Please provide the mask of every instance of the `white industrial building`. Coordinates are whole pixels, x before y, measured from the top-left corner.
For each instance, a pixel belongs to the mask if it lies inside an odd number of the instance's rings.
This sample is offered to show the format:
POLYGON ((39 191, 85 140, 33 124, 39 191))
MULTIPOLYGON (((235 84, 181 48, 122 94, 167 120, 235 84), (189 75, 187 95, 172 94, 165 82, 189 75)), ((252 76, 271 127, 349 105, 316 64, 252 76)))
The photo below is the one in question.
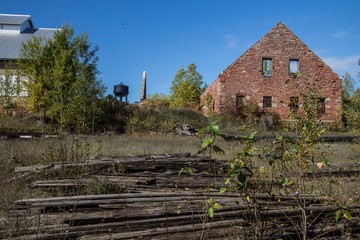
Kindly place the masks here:
MULTIPOLYGON (((3 81, 5 78, 5 67, 7 62, 15 60, 19 58, 20 50, 23 42, 26 42, 33 37, 41 37, 45 39, 51 38, 58 29, 44 28, 35 28, 30 15, 0 14, 0 81, 3 81)), ((14 84, 19 84, 20 82, 16 75, 9 76, 14 84)), ((12 96, 27 96, 27 94, 24 90, 19 93, 13 93, 12 96)), ((0 94, 4 95, 4 92, 0 92, 0 94)))

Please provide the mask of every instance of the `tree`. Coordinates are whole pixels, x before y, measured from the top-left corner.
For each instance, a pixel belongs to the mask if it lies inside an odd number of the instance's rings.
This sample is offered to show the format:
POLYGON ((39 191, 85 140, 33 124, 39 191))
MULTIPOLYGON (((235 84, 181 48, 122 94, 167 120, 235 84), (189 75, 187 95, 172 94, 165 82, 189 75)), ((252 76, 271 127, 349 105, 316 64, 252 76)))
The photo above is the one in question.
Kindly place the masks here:
POLYGON ((48 51, 47 40, 41 37, 36 37, 38 38, 33 38, 27 42, 22 44, 22 48, 20 52, 20 56, 17 62, 18 68, 22 75, 27 76, 28 81, 24 83, 26 90, 29 95, 27 101, 29 110, 36 111, 41 104, 45 110, 50 104, 50 95, 49 90, 52 88, 48 85, 52 83, 51 79, 51 75, 49 71, 50 67, 50 57, 47 53, 48 51))
POLYGON ((146 98, 148 100, 163 101, 167 101, 169 100, 169 96, 165 94, 161 93, 157 93, 153 94, 148 94, 146 98))
POLYGON ((342 76, 342 94, 343 98, 349 98, 354 94, 355 90, 355 82, 353 78, 351 77, 350 73, 344 73, 346 74, 342 76))
POLYGON ((186 71, 181 67, 176 74, 174 79, 170 88, 171 96, 171 107, 175 107, 175 108, 184 106, 185 103, 191 103, 199 106, 200 100, 200 96, 204 91, 207 87, 202 80, 203 78, 196 70, 196 66, 194 63, 190 63, 186 71))
POLYGON ((21 91, 21 86, 19 83, 19 78, 15 68, 13 62, 9 62, 5 64, 5 74, 1 76, 0 77, 0 107, 1 107, 6 110, 6 115, 9 115, 10 111, 16 108, 16 103, 15 98, 21 91))
POLYGON ((52 39, 34 38, 23 44, 18 62, 19 69, 23 75, 27 76, 28 80, 26 85, 29 96, 28 100, 29 106, 33 111, 37 111, 40 105, 43 110, 53 120, 69 128, 84 132, 89 132, 96 112, 100 112, 99 99, 102 98, 105 88, 101 80, 96 76, 100 73, 97 69, 98 58, 96 54, 98 47, 91 48, 86 32, 74 37, 74 29, 66 23, 60 30, 55 32, 52 39))
POLYGON ((354 80, 349 73, 347 73, 343 75, 342 84, 342 115, 345 126, 349 127, 350 128, 359 128, 360 126, 360 110, 359 112, 360 104, 360 89, 355 89, 355 82, 354 80))

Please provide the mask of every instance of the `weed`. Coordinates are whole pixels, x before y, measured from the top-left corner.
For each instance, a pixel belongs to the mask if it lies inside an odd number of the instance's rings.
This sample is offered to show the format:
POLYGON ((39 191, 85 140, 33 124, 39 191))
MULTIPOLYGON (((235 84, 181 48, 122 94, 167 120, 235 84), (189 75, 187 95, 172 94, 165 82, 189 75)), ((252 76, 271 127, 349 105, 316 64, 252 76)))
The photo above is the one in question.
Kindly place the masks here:
POLYGON ((122 185, 118 183, 114 183, 107 180, 97 180, 94 182, 89 182, 85 187, 83 195, 84 194, 94 195, 101 194, 106 194, 123 193, 127 192, 128 187, 124 185, 122 185))

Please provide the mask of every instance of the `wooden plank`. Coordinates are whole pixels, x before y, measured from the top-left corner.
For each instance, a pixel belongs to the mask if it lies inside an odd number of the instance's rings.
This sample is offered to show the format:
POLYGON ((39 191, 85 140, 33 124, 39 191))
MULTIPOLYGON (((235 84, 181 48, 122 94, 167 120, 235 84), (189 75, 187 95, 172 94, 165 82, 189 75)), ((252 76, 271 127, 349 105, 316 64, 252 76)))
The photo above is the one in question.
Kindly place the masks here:
MULTIPOLYGON (((208 170, 209 160, 213 168, 220 166, 221 162, 187 154, 182 155, 155 155, 133 156, 107 157, 99 159, 91 159, 78 163, 56 163, 19 168, 18 172, 31 174, 45 168, 48 172, 86 167, 92 170, 93 174, 85 178, 49 180, 39 181, 32 184, 33 187, 49 188, 60 187, 81 187, 101 181, 117 184, 127 185, 131 189, 143 189, 121 194, 113 194, 27 199, 15 201, 16 208, 12 211, 13 217, 18 216, 20 220, 29 224, 30 233, 18 237, 18 239, 56 239, 60 238, 105 239, 126 239, 139 237, 155 239, 178 239, 199 238, 203 230, 202 222, 206 213, 206 199, 211 198, 221 205, 221 210, 215 210, 215 217, 208 222, 205 229, 209 236, 220 239, 229 234, 228 230, 234 226, 238 227, 242 231, 248 231, 251 226, 246 219, 252 220, 246 208, 251 206, 252 202, 247 202, 245 194, 230 193, 220 194, 219 189, 225 177, 210 175, 211 187, 211 192, 195 188, 208 188, 209 177, 203 172, 208 170), (111 169, 115 165, 121 165, 126 169, 125 173, 114 176, 111 169), (192 168, 192 176, 185 172, 178 176, 179 170, 187 167, 192 168), (52 227, 46 227, 44 223, 52 223, 52 227), (180 208, 180 214, 177 213, 180 208)), ((332 216, 334 211, 329 205, 331 201, 323 197, 312 195, 279 195, 257 194, 254 197, 259 205, 261 220, 274 227, 268 232, 280 234, 285 232, 291 238, 296 238, 297 234, 289 220, 298 221, 301 215, 301 209, 294 209, 300 199, 306 201, 309 221, 318 216, 308 234, 323 234, 322 224, 336 228, 336 220, 328 222, 328 216, 332 216), (276 218, 277 222, 272 221, 276 218)), ((346 208, 353 214, 358 206, 350 206, 346 208)), ((353 229, 358 229, 356 224, 353 229)))

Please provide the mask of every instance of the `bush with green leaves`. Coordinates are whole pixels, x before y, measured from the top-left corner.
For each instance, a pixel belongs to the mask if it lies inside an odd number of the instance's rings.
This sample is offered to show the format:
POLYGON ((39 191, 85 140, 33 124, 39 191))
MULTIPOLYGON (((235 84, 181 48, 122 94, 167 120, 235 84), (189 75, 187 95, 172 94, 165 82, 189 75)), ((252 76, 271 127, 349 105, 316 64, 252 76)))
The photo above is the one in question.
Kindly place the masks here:
POLYGON ((349 73, 346 73, 342 78, 342 103, 341 110, 342 118, 345 128, 349 130, 360 129, 360 90, 359 88, 355 89, 355 82, 354 80, 349 73))
POLYGON ((189 109, 178 109, 158 110, 149 108, 135 107, 134 106, 133 111, 128 123, 127 128, 128 133, 138 133, 157 132, 162 133, 166 125, 167 132, 171 131, 177 123, 189 124, 193 126, 197 129, 203 128, 204 126, 208 125, 208 121, 207 117, 200 112, 195 110, 189 109))
MULTIPOLYGON (((248 205, 247 210, 249 219, 253 228, 252 237, 255 239, 261 239, 266 228, 266 222, 261 220, 260 210, 264 210, 258 202, 256 198, 256 193, 268 193, 270 198, 272 194, 288 194, 292 195, 296 204, 294 208, 300 211, 300 217, 287 217, 292 223, 294 228, 298 233, 300 239, 307 239, 308 232, 311 222, 322 216, 322 212, 315 216, 310 209, 311 201, 308 200, 307 195, 322 191, 323 193, 327 190, 317 188, 313 185, 315 181, 321 181, 321 179, 315 179, 311 174, 318 171, 323 166, 327 165, 326 152, 318 150, 318 139, 326 130, 323 124, 319 121, 320 117, 317 113, 320 92, 317 81, 313 81, 306 79, 303 86, 304 87, 300 98, 299 111, 289 113, 293 120, 294 129, 298 129, 296 138, 289 139, 277 134, 276 140, 265 146, 257 147, 253 145, 253 140, 256 133, 256 130, 249 131, 245 127, 239 130, 248 131, 248 135, 242 135, 242 150, 238 151, 235 158, 230 160, 230 169, 224 182, 225 186, 220 189, 221 194, 227 191, 234 191, 244 193, 241 196, 248 205)), ((334 207, 334 219, 338 220, 339 218, 348 219, 352 218, 350 212, 340 204, 334 207)))
POLYGON ((170 96, 170 108, 181 108, 185 105, 190 106, 188 105, 193 105, 198 107, 200 103, 200 96, 204 91, 207 87, 204 83, 202 75, 196 70, 197 66, 193 63, 190 63, 186 71, 181 67, 176 74, 174 79, 170 88, 171 95, 170 96))
POLYGON ((74 37, 74 29, 66 23, 61 29, 55 32, 53 37, 49 39, 45 39, 40 37, 35 37, 22 44, 20 55, 17 65, 21 75, 26 77, 28 80, 23 82, 29 95, 27 98, 28 107, 33 111, 38 112, 40 105, 44 115, 48 115, 52 120, 59 123, 62 128, 73 130, 84 133, 90 133, 96 112, 100 112, 100 108, 99 99, 102 98, 106 88, 98 77, 99 72, 97 68, 98 57, 96 55, 99 48, 96 46, 92 47, 85 32, 74 37))
POLYGON ((5 65, 5 74, 1 76, 0 77, 0 109, 4 109, 7 117, 11 113, 16 109, 18 104, 17 105, 16 96, 18 96, 21 92, 21 83, 18 71, 15 68, 15 66, 13 62, 6 62, 5 65))

